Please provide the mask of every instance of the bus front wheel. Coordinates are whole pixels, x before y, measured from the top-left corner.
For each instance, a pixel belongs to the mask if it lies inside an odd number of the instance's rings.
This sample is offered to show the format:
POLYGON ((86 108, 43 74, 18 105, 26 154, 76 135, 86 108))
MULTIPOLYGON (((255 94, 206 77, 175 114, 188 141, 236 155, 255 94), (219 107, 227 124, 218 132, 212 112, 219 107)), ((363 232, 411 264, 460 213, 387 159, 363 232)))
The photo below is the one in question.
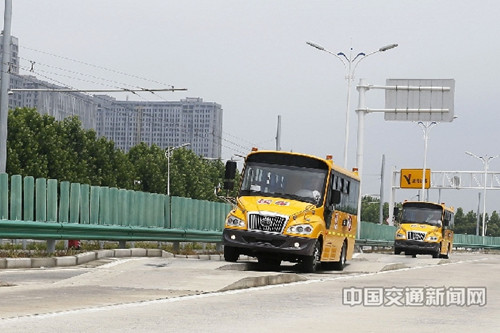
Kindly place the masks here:
POLYGON ((239 253, 237 249, 233 247, 229 246, 224 246, 224 257, 225 261, 230 262, 235 262, 237 261, 239 257, 239 253))
POLYGON ((439 258, 440 256, 442 245, 443 244, 439 244, 439 248, 437 249, 436 250, 433 254, 432 252, 432 257, 435 258, 439 258))
POLYGON ((313 273, 317 271, 319 264, 320 266, 321 252, 321 244, 319 240, 317 240, 314 247, 313 254, 310 256, 305 257, 302 262, 302 267, 304 272, 307 273, 313 273))

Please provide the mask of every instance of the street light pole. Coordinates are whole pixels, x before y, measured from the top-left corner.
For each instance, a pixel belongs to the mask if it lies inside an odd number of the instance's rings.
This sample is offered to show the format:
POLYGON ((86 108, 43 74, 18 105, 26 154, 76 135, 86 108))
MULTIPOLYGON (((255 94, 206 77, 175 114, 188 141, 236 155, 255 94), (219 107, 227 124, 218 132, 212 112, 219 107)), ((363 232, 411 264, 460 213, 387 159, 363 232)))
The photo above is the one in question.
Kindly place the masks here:
POLYGON ((2 64, 0 64, 1 73, 0 76, 1 81, 0 90, 0 173, 6 173, 7 157, 7 135, 8 127, 7 123, 8 119, 8 91, 10 83, 10 74, 9 67, 11 60, 11 28, 12 6, 12 0, 5 0, 4 17, 4 28, 2 33, 3 37, 2 44, 3 48, 2 53, 2 64))
POLYGON ((319 50, 330 54, 334 56, 342 62, 344 66, 346 71, 347 89, 347 99, 346 114, 345 129, 344 152, 344 168, 347 168, 348 143, 349 133, 349 119, 350 101, 351 89, 352 83, 355 77, 355 71, 360 61, 366 58, 371 55, 389 50, 398 46, 398 44, 392 44, 384 46, 378 49, 367 54, 361 52, 357 54, 353 57, 352 51, 353 51, 352 46, 349 51, 349 56, 347 56, 342 52, 335 53, 330 51, 326 49, 322 46, 318 44, 309 41, 305 43, 319 50))
POLYGON ((165 156, 167 159, 167 196, 170 196, 170 157, 173 151, 176 149, 184 147, 190 145, 190 143, 184 143, 184 144, 174 147, 167 147, 165 151, 165 156))
MULTIPOLYGON (((425 192, 426 175, 426 171, 428 143, 428 139, 429 133, 431 128, 437 124, 438 123, 434 121, 432 122, 424 122, 420 121, 417 123, 421 126, 424 136, 424 153, 422 182, 421 194, 420 201, 426 201, 425 192)), ((430 184, 430 180, 429 178, 429 182, 430 184)))
POLYGON ((466 151, 465 153, 482 161, 484 166, 484 178, 483 199, 483 205, 482 226, 482 235, 484 238, 485 234, 485 225, 486 203, 486 190, 487 174, 489 163, 492 160, 500 156, 498 155, 494 156, 490 156, 486 155, 484 157, 482 156, 478 156, 470 152, 466 151))

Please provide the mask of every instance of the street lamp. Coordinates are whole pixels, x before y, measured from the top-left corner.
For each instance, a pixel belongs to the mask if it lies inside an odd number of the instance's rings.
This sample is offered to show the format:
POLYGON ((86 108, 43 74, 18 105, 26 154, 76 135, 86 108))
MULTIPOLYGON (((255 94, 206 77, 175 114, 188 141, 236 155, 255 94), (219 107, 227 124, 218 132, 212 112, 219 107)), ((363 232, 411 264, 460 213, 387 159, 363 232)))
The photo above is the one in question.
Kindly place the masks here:
POLYGON ((391 44, 381 47, 377 50, 371 52, 367 54, 361 52, 356 54, 353 59, 352 52, 353 50, 351 46, 349 53, 349 56, 341 52, 337 53, 332 52, 326 49, 322 46, 309 41, 305 44, 307 44, 319 50, 330 54, 334 56, 342 62, 346 70, 347 90, 347 101, 346 114, 345 131, 344 154, 344 168, 348 167, 347 166, 348 143, 349 133, 349 121, 350 99, 351 85, 354 79, 355 71, 360 61, 371 55, 389 50, 398 46, 398 44, 391 44))
POLYGON ((481 160, 483 162, 484 168, 484 179, 483 200, 483 205, 482 226, 482 235, 484 238, 485 234, 485 224, 486 202, 486 190, 487 174, 489 162, 494 159, 500 156, 498 155, 494 156, 490 156, 486 155, 484 157, 482 156, 478 156, 470 152, 466 151, 466 154, 481 160))
POLYGON ((183 144, 178 146, 172 147, 167 147, 165 150, 165 156, 167 159, 167 195, 170 196, 170 157, 173 151, 176 149, 184 147, 190 145, 190 143, 185 143, 183 144))

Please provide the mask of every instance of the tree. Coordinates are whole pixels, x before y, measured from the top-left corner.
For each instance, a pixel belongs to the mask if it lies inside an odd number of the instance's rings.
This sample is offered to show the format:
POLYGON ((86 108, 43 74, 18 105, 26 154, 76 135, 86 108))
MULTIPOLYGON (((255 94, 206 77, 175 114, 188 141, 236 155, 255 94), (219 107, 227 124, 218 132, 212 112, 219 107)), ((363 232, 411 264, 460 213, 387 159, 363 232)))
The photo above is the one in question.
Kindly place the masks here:
MULTIPOLYGON (((379 213, 380 207, 380 200, 376 198, 369 196, 363 196, 361 203, 361 221, 367 222, 380 223, 380 211, 379 213)), ((383 206, 383 223, 387 223, 385 222, 388 217, 389 205, 386 201, 383 206)))
POLYGON ((497 237, 500 236, 500 217, 497 211, 493 211, 490 218, 488 219, 486 231, 486 235, 489 236, 493 236, 497 237))
POLYGON ((193 151, 186 149, 179 149, 174 151, 171 161, 171 170, 170 174, 171 180, 171 195, 189 197, 204 200, 217 201, 218 199, 214 192, 217 186, 223 182, 225 167, 221 160, 209 160, 197 155, 193 151))
POLYGON ((45 126, 42 116, 33 109, 19 109, 9 112, 8 125, 7 152, 8 156, 7 161, 6 171, 11 174, 17 174, 25 176, 30 175, 34 177, 49 177, 47 156, 40 154, 41 146, 46 140, 41 140, 40 135, 48 134, 48 141, 54 136, 49 133, 54 132, 54 128, 49 126, 44 134, 45 126))
POLYGON ((463 209, 459 207, 456 212, 455 217, 455 227, 454 229, 455 233, 464 234, 471 234, 476 235, 477 214, 470 210, 465 216, 463 210, 463 209))
POLYGON ((140 144, 131 148, 127 155, 127 157, 131 164, 134 171, 133 174, 133 182, 135 181, 136 185, 135 189, 138 190, 154 193, 166 193, 167 185, 167 163, 164 150, 156 145, 148 146, 142 142, 140 144))

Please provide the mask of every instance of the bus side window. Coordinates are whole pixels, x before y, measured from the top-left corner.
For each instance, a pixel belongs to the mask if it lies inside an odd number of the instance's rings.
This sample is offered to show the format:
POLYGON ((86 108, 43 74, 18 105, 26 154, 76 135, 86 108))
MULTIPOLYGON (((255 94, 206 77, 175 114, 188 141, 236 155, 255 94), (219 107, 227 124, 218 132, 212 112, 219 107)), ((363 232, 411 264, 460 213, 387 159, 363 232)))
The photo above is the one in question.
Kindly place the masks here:
POLYGON ((337 177, 333 174, 332 173, 331 188, 333 190, 335 190, 337 186, 336 185, 337 177))
POLYGON ((338 190, 332 190, 332 194, 330 202, 331 206, 339 204, 341 201, 341 192, 338 190))
POLYGON ((452 214, 448 213, 450 212, 445 212, 444 215, 443 223, 443 227, 449 228, 450 227, 450 223, 452 218, 452 214))

